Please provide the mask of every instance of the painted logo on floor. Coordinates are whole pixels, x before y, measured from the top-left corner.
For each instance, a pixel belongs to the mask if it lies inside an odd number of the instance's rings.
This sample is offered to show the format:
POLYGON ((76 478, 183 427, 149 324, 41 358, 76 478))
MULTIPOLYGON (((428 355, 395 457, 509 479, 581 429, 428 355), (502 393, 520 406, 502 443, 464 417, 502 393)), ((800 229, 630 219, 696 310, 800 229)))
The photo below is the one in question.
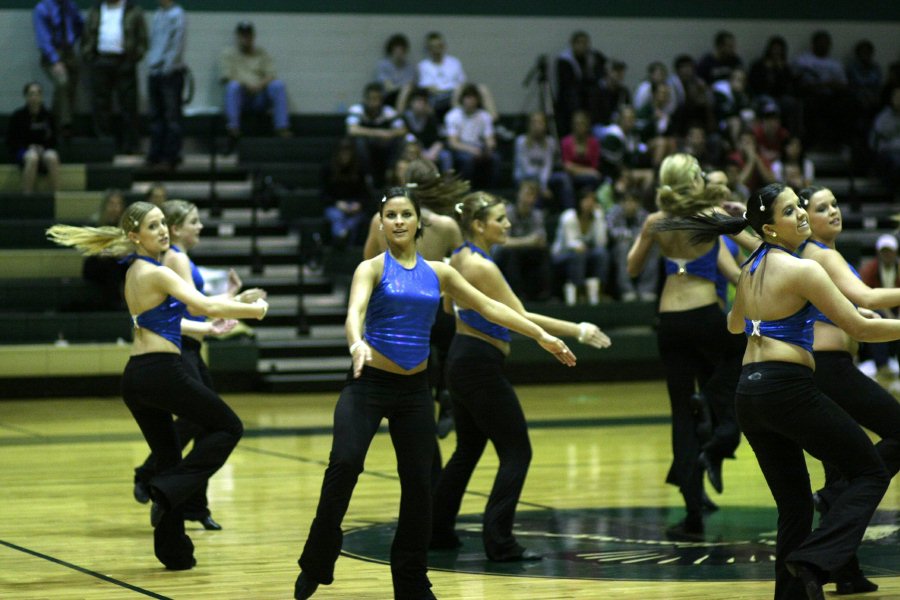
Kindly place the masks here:
MULTIPOLYGON (((771 580, 774 575, 774 557, 777 514, 774 508, 727 507, 708 516, 702 542, 668 537, 665 530, 683 516, 683 510, 648 507, 518 511, 514 530, 519 544, 543 556, 543 561, 508 563, 488 561, 483 553, 480 514, 459 517, 456 527, 463 545, 458 550, 429 552, 429 569, 526 576, 592 579, 677 580, 771 580)), ((900 512, 880 511, 873 518, 859 552, 860 561, 865 572, 871 575, 900 575, 900 512)), ((359 528, 344 533, 343 553, 352 557, 387 563, 395 526, 393 522, 359 528)))

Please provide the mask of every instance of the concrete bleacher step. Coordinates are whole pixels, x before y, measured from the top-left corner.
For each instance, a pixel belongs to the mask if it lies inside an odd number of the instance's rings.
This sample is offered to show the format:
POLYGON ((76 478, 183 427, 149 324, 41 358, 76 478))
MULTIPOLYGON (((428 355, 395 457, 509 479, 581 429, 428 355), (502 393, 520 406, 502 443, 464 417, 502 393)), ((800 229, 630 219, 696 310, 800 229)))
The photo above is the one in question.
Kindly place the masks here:
POLYGON ((340 371, 285 374, 265 374, 260 377, 260 384, 262 391, 273 393, 303 393, 315 392, 319 393, 332 392, 338 392, 343 388, 346 377, 347 369, 340 371))

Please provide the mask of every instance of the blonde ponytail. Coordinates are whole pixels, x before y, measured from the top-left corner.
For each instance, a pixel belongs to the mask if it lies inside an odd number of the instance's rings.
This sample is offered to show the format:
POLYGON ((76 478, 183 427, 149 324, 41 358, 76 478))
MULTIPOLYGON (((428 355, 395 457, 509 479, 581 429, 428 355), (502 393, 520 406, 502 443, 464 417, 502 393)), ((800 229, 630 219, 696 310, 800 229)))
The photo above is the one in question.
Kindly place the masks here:
POLYGON ((84 255, 103 255, 120 257, 134 252, 136 247, 127 234, 131 232, 138 232, 142 221, 151 210, 156 209, 155 205, 141 200, 128 206, 123 214, 119 227, 104 226, 100 227, 73 226, 60 224, 50 227, 46 232, 47 238, 59 245, 75 248, 84 255))

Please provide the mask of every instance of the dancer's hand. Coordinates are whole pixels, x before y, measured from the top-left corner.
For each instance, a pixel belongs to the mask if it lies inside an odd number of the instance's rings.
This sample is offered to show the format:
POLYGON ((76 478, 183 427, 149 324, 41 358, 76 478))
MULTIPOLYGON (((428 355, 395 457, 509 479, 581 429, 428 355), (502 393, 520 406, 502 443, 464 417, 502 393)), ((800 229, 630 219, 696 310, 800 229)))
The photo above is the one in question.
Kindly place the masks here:
POLYGON ((861 307, 857 307, 859 314, 865 318, 870 319, 880 319, 883 317, 880 313, 861 307))
POLYGON ((234 296, 234 300, 243 303, 253 303, 258 299, 265 299, 267 296, 267 292, 260 288, 250 288, 234 296))
POLYGON ((580 343, 598 348, 608 348, 612 343, 610 339, 599 327, 592 323, 582 322, 579 325, 579 334, 577 340, 580 343))
POLYGON ((234 319, 224 319, 218 318, 210 321, 210 330, 209 335, 216 336, 220 336, 228 333, 234 329, 238 323, 238 320, 234 319))
POLYGON ((230 295, 235 295, 242 287, 242 281, 234 269, 229 269, 228 273, 228 277, 227 290, 230 295))
POLYGON ((351 346, 352 365, 354 378, 360 378, 364 366, 372 360, 372 352, 370 347, 364 340, 359 340, 351 346))
POLYGON ((568 366, 574 366, 576 362, 576 358, 574 354, 562 340, 546 333, 546 331, 538 341, 542 348, 554 355, 560 362, 568 366))

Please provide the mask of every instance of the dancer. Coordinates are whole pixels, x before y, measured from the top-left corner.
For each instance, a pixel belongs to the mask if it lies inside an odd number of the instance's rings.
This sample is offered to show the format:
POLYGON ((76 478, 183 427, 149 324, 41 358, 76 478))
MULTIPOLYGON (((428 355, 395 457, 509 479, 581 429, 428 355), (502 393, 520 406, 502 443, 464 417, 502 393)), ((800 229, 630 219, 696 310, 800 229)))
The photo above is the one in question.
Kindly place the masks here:
MULTIPOLYGON (((500 464, 484 513, 482 537, 487 558, 496 561, 516 561, 539 560, 541 556, 520 546, 512 531, 517 503, 524 484, 532 454, 525 417, 515 392, 503 373, 504 361, 510 350, 509 329, 486 320, 481 313, 469 308, 461 308, 457 313, 457 327, 448 358, 448 375, 457 433, 457 447, 442 473, 435 492, 431 549, 453 549, 461 545, 454 528, 465 488, 489 440, 495 446, 500 464)), ((611 341, 595 324, 569 322, 526 311, 489 255, 490 247, 506 242, 510 226, 505 205, 501 199, 483 192, 476 192, 466 196, 455 208, 467 241, 455 251, 450 264, 470 283, 487 296, 505 305, 553 334, 575 337, 580 342, 599 348, 609 347, 611 341)))
POLYGON ((79 227, 56 225, 47 230, 48 237, 57 244, 73 247, 88 255, 104 254, 124 257, 132 261, 126 276, 124 294, 135 328, 130 358, 123 374, 123 397, 157 460, 157 474, 150 480, 150 496, 161 507, 154 512, 154 548, 156 556, 169 570, 191 569, 196 563, 190 538, 184 532, 182 505, 222 466, 242 435, 243 429, 240 420, 214 392, 189 375, 181 358, 181 321, 188 311, 216 318, 264 318, 269 305, 261 298, 249 303, 206 297, 159 261, 169 246, 169 234, 162 211, 148 202, 135 202, 125 210, 119 227, 79 227), (196 441, 190 453, 183 458, 172 418, 172 414, 189 419, 208 432, 196 441))
MULTIPOLYGON (((196 205, 183 200, 167 200, 162 207, 169 231, 170 251, 166 252, 162 261, 164 266, 168 267, 202 293, 205 283, 201 272, 187 254, 197 245, 203 227, 196 205)), ((201 354, 202 343, 206 336, 216 336, 228 333, 238 324, 234 319, 222 319, 208 320, 204 317, 187 314, 181 323, 182 343, 182 360, 188 374, 214 392, 212 378, 201 354)), ((183 515, 186 520, 197 521, 207 530, 222 530, 221 526, 210 515, 205 483, 182 507, 183 515)), ((150 500, 149 488, 150 481, 156 472, 156 457, 151 453, 142 465, 135 469, 134 486, 134 498, 142 504, 150 500)), ((235 299, 240 302, 251 302, 258 298, 265 298, 265 291, 255 288, 237 294, 243 284, 232 269, 229 273, 228 293, 215 298, 235 299)), ((187 419, 180 418, 175 421, 176 432, 182 449, 192 440, 206 433, 202 428, 187 419)))
POLYGON ((900 320, 865 319, 842 294, 819 263, 798 258, 793 254, 810 235, 808 216, 795 192, 776 182, 760 189, 748 202, 746 217, 699 216, 659 223, 658 228, 692 231, 695 242, 707 244, 721 234, 739 231, 749 225, 765 240, 744 265, 727 325, 732 333, 744 332, 749 336, 735 402, 740 426, 753 449, 778 508, 775 572, 775 599, 795 598, 804 594, 810 599, 825 600, 821 584, 852 560, 868 524, 890 481, 882 460, 866 434, 840 406, 817 388, 814 381, 813 333, 816 308, 853 339, 864 341, 888 341, 900 338, 900 320), (813 501, 803 451, 838 468, 848 482, 845 491, 836 498, 813 531, 813 501))
MULTIPOLYGON (((853 358, 858 348, 858 343, 820 312, 816 310, 814 332, 815 384, 824 394, 831 398, 858 423, 882 438, 875 446, 891 478, 900 470, 900 405, 887 390, 856 368, 853 358)), ((799 197, 808 212, 811 237, 798 248, 798 255, 818 262, 845 297, 864 309, 880 309, 900 306, 900 288, 870 288, 861 281, 857 272, 843 257, 836 247, 836 241, 842 230, 841 210, 832 191, 822 187, 807 187, 800 191, 799 197)), ((847 566, 831 573, 839 595, 876 591, 878 586, 864 577, 855 558, 847 566)), ((834 465, 825 463, 826 485, 814 495, 819 511, 826 513, 848 484, 834 465)))
POLYGON ((395 598, 420 600, 433 597, 427 575, 427 552, 431 531, 430 467, 435 444, 433 418, 425 370, 429 352, 429 334, 442 290, 462 304, 477 310, 498 323, 533 338, 566 365, 574 365, 576 359, 566 345, 514 311, 474 289, 456 270, 440 261, 425 261, 416 253, 416 240, 422 232, 421 212, 416 197, 409 197, 404 188, 391 188, 381 202, 380 214, 388 251, 362 263, 356 268, 351 285, 346 330, 354 365, 336 406, 332 448, 316 513, 299 562, 301 571, 295 583, 294 597, 298 599, 309 598, 320 584, 331 584, 342 541, 341 525, 370 443, 382 419, 386 417, 397 458, 401 489, 400 514, 391 552, 391 566, 395 598))
POLYGON ((732 457, 740 439, 733 408, 734 391, 740 371, 741 339, 728 333, 716 290, 716 278, 720 269, 733 282, 737 280, 738 268, 726 246, 717 240, 698 246, 691 245, 686 233, 674 231, 656 231, 655 224, 673 216, 686 216, 717 211, 722 198, 730 197, 726 187, 707 183, 696 159, 688 154, 674 154, 665 159, 660 168, 660 186, 657 193, 658 211, 648 216, 628 255, 628 274, 634 278, 641 273, 654 245, 658 244, 665 259, 666 280, 660 297, 658 339, 659 351, 664 364, 671 407, 673 460, 666 482, 679 487, 686 506, 686 517, 666 531, 673 538, 702 539, 704 533, 703 514, 705 506, 714 510, 715 505, 704 499, 703 472, 707 471, 714 488, 721 493, 723 487, 721 471, 723 459, 732 457), (698 429, 705 407, 694 393, 699 389, 703 390, 716 422, 711 437, 702 439, 698 429))

